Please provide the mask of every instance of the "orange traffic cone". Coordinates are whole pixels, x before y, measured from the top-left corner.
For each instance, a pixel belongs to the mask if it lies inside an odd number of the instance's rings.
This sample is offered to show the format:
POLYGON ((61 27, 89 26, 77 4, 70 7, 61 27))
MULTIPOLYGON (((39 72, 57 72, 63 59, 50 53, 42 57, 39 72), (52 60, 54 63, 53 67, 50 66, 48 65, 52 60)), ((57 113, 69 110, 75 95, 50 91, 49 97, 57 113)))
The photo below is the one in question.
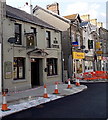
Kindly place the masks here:
POLYGON ((80 86, 79 79, 76 79, 76 86, 80 86))
POLYGON ((2 109, 0 110, 5 111, 6 111, 10 110, 7 105, 6 97, 6 93, 4 91, 2 97, 3 102, 2 105, 2 109))
POLYGON ((55 87, 54 94, 59 94, 58 89, 58 85, 57 87, 58 83, 56 81, 55 83, 55 87))
POLYGON ((70 77, 68 80, 68 88, 67 86, 68 89, 72 88, 72 87, 70 83, 70 77))
POLYGON ((44 85, 44 93, 43 97, 46 98, 48 98, 47 89, 46 90, 46 85, 44 85))

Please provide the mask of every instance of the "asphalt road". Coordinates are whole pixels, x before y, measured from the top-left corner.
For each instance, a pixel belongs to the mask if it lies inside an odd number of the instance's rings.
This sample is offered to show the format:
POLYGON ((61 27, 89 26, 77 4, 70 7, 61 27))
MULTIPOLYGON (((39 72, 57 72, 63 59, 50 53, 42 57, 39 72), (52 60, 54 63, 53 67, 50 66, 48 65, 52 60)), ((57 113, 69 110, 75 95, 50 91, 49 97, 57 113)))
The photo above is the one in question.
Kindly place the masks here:
POLYGON ((13 118, 24 118, 24 120, 27 118, 33 119, 34 118, 72 118, 70 119, 81 118, 79 119, 84 118, 94 118, 92 119, 99 118, 108 118, 108 104, 106 102, 108 101, 108 97, 106 93, 108 90, 108 83, 90 83, 85 85, 89 86, 88 87, 88 89, 80 93, 79 93, 61 98, 57 100, 49 102, 50 103, 43 104, 36 107, 31 108, 27 110, 4 117, 2 120, 9 120, 13 118))

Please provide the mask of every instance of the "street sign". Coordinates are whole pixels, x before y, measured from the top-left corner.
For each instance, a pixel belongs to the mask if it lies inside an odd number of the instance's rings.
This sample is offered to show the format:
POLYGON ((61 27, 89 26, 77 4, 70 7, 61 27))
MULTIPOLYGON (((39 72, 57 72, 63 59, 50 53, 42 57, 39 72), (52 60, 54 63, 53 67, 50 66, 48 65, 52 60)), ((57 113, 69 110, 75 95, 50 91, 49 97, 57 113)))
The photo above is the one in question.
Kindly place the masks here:
POLYGON ((73 59, 84 59, 85 57, 85 53, 79 52, 73 52, 73 59))

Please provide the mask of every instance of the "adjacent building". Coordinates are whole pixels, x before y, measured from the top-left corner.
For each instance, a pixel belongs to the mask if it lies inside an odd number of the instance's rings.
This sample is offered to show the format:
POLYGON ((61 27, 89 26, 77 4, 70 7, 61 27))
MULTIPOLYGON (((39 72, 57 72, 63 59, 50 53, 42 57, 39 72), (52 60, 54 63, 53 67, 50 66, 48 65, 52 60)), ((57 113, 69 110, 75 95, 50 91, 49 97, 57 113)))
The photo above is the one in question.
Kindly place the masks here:
POLYGON ((84 46, 83 52, 85 53, 84 64, 84 72, 90 72, 94 70, 95 69, 94 66, 94 58, 95 48, 94 43, 95 43, 93 39, 93 32, 91 31, 92 27, 93 26, 89 23, 91 22, 85 21, 83 21, 80 25, 83 29, 83 48, 84 46))
MULTIPOLYGON (((75 74, 78 73, 82 73, 83 71, 83 59, 85 56, 85 54, 83 53, 81 48, 82 44, 82 38, 83 40, 82 33, 82 28, 80 26, 81 20, 79 14, 75 14, 67 16, 63 16, 63 17, 59 15, 55 12, 55 13, 51 11, 44 9, 38 6, 36 6, 33 11, 33 14, 37 17, 52 25, 62 31, 62 50, 63 54, 62 59, 64 72, 63 70, 64 78, 64 80, 68 79, 64 76, 70 77, 70 78, 74 76, 75 78, 75 74), (78 57, 76 59, 75 55, 77 52, 77 56, 81 56, 80 58, 78 57)), ((49 6, 51 6, 50 4, 49 6)))
POLYGON ((99 46, 100 44, 101 48, 102 49, 98 49, 101 51, 100 59, 101 69, 103 71, 108 71, 108 46, 107 48, 108 44, 108 30, 104 28, 100 27, 99 30, 100 42, 99 46))

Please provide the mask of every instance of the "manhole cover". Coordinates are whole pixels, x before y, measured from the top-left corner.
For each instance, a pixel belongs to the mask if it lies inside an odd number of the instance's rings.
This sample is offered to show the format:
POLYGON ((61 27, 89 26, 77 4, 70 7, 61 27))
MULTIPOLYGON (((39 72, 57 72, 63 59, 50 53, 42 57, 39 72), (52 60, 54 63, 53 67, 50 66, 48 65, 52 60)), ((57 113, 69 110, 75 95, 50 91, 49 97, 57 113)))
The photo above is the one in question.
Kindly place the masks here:
POLYGON ((43 108, 45 106, 43 105, 40 105, 36 106, 36 108, 43 108))

